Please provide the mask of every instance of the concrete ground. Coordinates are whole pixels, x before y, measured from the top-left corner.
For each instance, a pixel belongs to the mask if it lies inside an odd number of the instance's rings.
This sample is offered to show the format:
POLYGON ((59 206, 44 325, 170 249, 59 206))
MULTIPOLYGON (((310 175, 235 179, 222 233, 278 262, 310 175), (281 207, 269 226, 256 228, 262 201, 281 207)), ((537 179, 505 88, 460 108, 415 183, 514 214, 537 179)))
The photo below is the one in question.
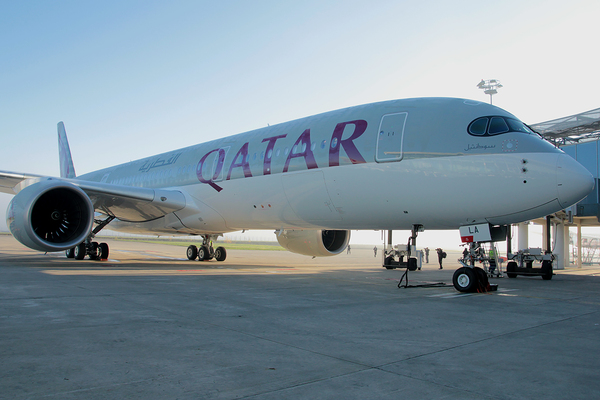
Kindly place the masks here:
POLYGON ((154 244, 111 242, 111 260, 104 262, 66 260, 62 254, 44 254, 26 249, 10 236, 0 235, 0 399, 341 399, 600 399, 600 267, 562 270, 550 281, 532 277, 494 279, 500 290, 489 294, 460 294, 450 285, 457 258, 451 253, 442 272, 432 263, 410 274, 410 283, 445 282, 449 287, 400 289, 396 286, 402 271, 383 269, 371 250, 353 249, 352 254, 317 260, 280 251, 231 251, 223 263, 184 260, 185 248, 154 244))

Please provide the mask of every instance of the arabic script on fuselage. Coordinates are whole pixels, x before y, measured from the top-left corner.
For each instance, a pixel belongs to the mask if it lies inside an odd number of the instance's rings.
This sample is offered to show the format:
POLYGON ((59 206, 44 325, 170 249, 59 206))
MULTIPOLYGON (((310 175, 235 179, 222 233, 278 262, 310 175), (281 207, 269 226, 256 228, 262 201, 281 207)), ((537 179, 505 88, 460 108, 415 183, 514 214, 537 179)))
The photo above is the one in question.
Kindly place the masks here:
POLYGON ((182 153, 180 152, 172 155, 168 159, 164 159, 161 157, 151 160, 146 161, 139 169, 140 172, 147 172, 154 168, 162 167, 174 164, 181 155, 182 153))
POLYGON ((484 150, 491 149, 496 147, 496 145, 481 145, 478 143, 476 144, 468 144, 464 151, 480 150, 484 150))

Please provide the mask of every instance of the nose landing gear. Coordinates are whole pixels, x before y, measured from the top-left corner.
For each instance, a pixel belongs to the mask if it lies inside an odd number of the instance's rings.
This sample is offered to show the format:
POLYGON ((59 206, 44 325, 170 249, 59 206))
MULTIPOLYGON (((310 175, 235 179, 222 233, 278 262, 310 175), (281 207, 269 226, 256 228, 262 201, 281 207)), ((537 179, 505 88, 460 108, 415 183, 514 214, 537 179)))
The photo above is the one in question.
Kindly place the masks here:
POLYGON ((483 268, 472 266, 465 266, 456 270, 453 275, 452 282, 456 290, 467 293, 474 292, 482 293, 497 290, 498 285, 489 283, 488 275, 486 273, 483 268))
POLYGON ((493 242, 505 240, 507 233, 507 226, 492 226, 488 224, 479 224, 460 227, 461 238, 468 247, 463 251, 463 257, 458 260, 462 267, 458 269, 454 272, 452 282, 456 290, 462 292, 477 292, 481 293, 497 290, 498 285, 489 283, 489 277, 500 277, 501 275, 499 264, 498 252, 493 242), (481 263, 485 268, 476 267, 475 262, 481 263), (485 243, 491 243, 488 250, 482 245, 485 243))

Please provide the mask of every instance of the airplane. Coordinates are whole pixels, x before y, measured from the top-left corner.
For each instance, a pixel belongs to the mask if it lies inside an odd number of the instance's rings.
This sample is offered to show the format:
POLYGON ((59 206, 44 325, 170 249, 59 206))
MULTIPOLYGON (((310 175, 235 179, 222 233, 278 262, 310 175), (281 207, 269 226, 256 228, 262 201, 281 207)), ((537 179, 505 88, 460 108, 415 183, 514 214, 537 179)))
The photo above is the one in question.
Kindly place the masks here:
MULTIPOLYGON (((55 177, 0 171, 0 191, 16 195, 8 206, 7 223, 13 236, 25 246, 44 252, 65 251, 68 258, 108 259, 108 244, 94 242, 95 235, 110 223, 111 229, 135 233, 199 235, 203 243, 187 248, 188 260, 226 259, 225 247, 213 248, 212 242, 225 232, 258 229, 274 229, 279 243, 289 251, 310 256, 332 256, 342 253, 349 243, 351 230, 412 230, 414 239, 422 229, 495 228, 548 215, 571 206, 585 197, 595 187, 592 175, 580 164, 537 134, 512 114, 490 104, 459 98, 414 98, 379 102, 337 110, 211 141, 76 176, 64 124, 58 123, 60 177, 55 177)), ((459 282, 478 280, 469 268, 460 268, 459 282)), ((453 280, 458 290, 465 292, 467 288, 453 280)))

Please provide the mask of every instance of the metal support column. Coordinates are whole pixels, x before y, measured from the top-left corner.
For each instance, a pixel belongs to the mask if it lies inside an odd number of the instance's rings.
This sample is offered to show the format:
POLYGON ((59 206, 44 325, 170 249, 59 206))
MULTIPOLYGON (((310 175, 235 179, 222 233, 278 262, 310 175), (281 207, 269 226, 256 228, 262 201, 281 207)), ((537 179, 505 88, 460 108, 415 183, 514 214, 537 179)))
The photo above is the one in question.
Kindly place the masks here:
POLYGON ((581 219, 578 219, 577 224, 577 266, 578 268, 582 268, 582 234, 581 223, 581 219))

